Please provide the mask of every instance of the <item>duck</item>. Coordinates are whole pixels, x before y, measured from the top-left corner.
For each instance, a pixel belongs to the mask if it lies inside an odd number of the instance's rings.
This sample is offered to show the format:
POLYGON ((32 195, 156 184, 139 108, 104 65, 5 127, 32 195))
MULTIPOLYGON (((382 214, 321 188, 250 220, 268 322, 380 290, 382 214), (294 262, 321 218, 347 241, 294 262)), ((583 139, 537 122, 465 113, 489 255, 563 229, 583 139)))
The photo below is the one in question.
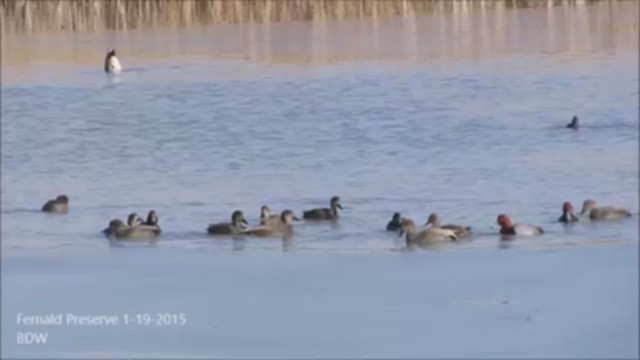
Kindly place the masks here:
POLYGON ((49 200, 44 204, 41 210, 44 212, 59 213, 67 213, 69 208, 68 203, 69 203, 69 199, 67 195, 61 194, 55 199, 49 200))
POLYGON ((631 212, 629 210, 622 208, 616 208, 608 206, 602 207, 598 207, 596 201, 592 199, 588 199, 584 201, 582 210, 579 214, 583 215, 588 212, 590 220, 614 220, 627 218, 631 216, 631 212))
POLYGON ((441 225, 441 220, 436 212, 429 215, 429 216, 427 221, 424 226, 429 226, 430 224, 432 228, 438 228, 450 230, 453 230, 457 237, 460 238, 467 237, 471 236, 471 227, 458 225, 453 224, 441 225))
POLYGON ((573 117, 570 123, 566 125, 566 128, 571 128, 575 130, 577 130, 579 127, 579 121, 577 116, 573 116, 573 117))
POLYGON ((399 231, 401 228, 401 224, 402 218, 400 213, 399 212, 395 212, 392 216, 391 220, 387 223, 386 230, 387 231, 399 231))
POLYGON ((562 214, 559 218, 558 220, 559 222, 568 223, 578 222, 579 218, 573 213, 573 207, 571 203, 569 202, 564 202, 562 208, 562 214))
POLYGON ((342 209, 340 198, 337 196, 333 196, 330 200, 330 208, 316 208, 309 210, 303 211, 303 218, 310 220, 337 220, 339 217, 337 209, 342 209))
POLYGON ((540 235, 544 233, 544 231, 541 227, 533 225, 525 224, 512 224, 511 220, 508 216, 504 214, 500 214, 497 218, 497 222, 501 227, 500 234, 505 235, 510 235, 533 236, 540 235))
POLYGON ((119 240, 147 240, 156 238, 161 234, 161 230, 159 227, 155 226, 138 225, 132 226, 125 225, 121 220, 117 219, 110 220, 109 226, 102 231, 108 238, 115 238, 119 240))
POLYGON ((104 69, 106 73, 110 73, 115 74, 119 73, 122 69, 122 67, 116 55, 116 51, 117 50, 113 49, 112 50, 108 52, 105 58, 104 69))
POLYGON ((207 229, 207 233, 214 235, 225 235, 238 234, 242 233, 245 229, 245 225, 248 225, 248 223, 245 219, 242 210, 235 210, 231 216, 231 223, 224 223, 210 224, 207 229))
POLYGON ((263 205, 260 210, 261 214, 260 215, 260 225, 275 226, 276 226, 280 225, 281 221, 281 215, 275 214, 271 214, 270 208, 267 205, 263 205))
POLYGON ((277 224, 263 225, 258 226, 253 228, 242 231, 243 234, 252 235, 260 237, 270 237, 282 235, 284 236, 291 235, 293 231, 293 221, 301 220, 295 216, 292 210, 287 209, 287 210, 282 211, 281 215, 279 215, 279 221, 277 224))
POLYGON ((441 243, 447 243, 458 240, 458 237, 453 230, 438 228, 426 228, 419 231, 416 231, 415 223, 409 219, 403 219, 401 222, 401 230, 399 236, 401 237, 406 234, 406 240, 407 246, 417 245, 421 247, 425 247, 441 243))
POLYGON ((157 214, 155 210, 150 210, 148 213, 146 221, 142 222, 142 225, 145 225, 158 226, 158 223, 159 219, 157 214))

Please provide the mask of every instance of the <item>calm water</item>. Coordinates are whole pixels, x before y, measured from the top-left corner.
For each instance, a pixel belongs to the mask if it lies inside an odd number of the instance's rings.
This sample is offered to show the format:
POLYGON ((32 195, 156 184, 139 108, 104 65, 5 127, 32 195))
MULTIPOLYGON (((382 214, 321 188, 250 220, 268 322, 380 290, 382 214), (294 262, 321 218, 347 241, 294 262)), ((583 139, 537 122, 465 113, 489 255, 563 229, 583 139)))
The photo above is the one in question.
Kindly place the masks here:
POLYGON ((2 129, 2 171, 3 355, 12 356, 329 356, 638 356, 637 292, 638 238, 638 3, 466 14, 468 26, 459 15, 332 22, 229 26, 149 32, 16 36, 3 40, 2 129), (277 211, 326 206, 332 195, 340 195, 345 208, 338 224, 295 223, 295 239, 213 239, 204 235, 207 223, 227 220, 234 209, 242 209, 250 222, 256 222, 262 203, 277 211), (51 342, 40 347, 15 345, 16 326, 16 313, 31 314, 70 312, 97 315, 143 312, 186 312, 190 320, 184 327, 49 328, 51 342), (436 251, 403 252, 404 241, 382 230, 395 210, 421 223, 436 210, 445 221, 472 225, 478 234, 469 243, 436 251), (100 232, 111 219, 135 212, 141 214, 156 208, 164 234, 153 247, 112 248, 100 232), (565 200, 579 207, 586 198, 631 209, 635 217, 625 221, 564 227, 555 222, 565 200), (543 225, 545 236, 513 242, 510 250, 502 250, 494 223, 498 213, 508 213, 514 221, 543 225), (126 70, 118 76, 107 76, 101 71, 102 50, 116 45, 126 70), (39 213, 44 201, 62 192, 70 196, 71 211, 64 216, 39 213), (563 129, 574 114, 582 120, 579 132, 563 129), (469 344, 464 350, 446 334, 457 333, 469 344))

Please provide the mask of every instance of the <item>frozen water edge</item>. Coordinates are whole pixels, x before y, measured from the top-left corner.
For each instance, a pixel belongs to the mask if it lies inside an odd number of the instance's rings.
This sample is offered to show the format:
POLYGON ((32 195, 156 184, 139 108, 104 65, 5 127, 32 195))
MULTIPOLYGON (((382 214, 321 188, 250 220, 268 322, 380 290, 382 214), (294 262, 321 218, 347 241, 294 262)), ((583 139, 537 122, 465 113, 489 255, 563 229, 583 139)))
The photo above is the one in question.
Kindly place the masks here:
POLYGON ((3 291, 3 356, 122 357, 186 356, 225 357, 448 357, 638 357, 638 244, 632 242, 603 246, 473 251, 357 252, 330 253, 297 251, 288 253, 265 251, 223 252, 214 253, 161 248, 89 250, 65 257, 28 255, 3 259, 3 287, 12 291, 3 291), (189 322, 184 326, 56 327, 29 329, 15 327, 17 312, 28 314, 73 313, 91 315, 150 313, 186 313, 189 322), (16 346, 15 333, 20 330, 49 331, 49 344, 39 347, 16 346))

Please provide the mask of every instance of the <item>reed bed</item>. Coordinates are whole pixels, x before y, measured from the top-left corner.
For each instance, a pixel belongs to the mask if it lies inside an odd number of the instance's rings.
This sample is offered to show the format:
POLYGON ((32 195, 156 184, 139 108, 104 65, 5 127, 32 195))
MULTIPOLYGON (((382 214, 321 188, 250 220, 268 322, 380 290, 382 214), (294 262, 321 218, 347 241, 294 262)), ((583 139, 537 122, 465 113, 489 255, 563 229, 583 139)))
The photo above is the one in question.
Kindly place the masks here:
POLYGON ((475 9, 544 7, 563 5, 572 5, 599 1, 601 0, 0 0, 1 29, 3 33, 18 33, 70 31, 122 30, 150 27, 180 27, 200 25, 238 23, 249 22, 278 22, 312 20, 337 20, 370 17, 381 17, 411 14, 424 14, 438 12, 463 12, 475 9))

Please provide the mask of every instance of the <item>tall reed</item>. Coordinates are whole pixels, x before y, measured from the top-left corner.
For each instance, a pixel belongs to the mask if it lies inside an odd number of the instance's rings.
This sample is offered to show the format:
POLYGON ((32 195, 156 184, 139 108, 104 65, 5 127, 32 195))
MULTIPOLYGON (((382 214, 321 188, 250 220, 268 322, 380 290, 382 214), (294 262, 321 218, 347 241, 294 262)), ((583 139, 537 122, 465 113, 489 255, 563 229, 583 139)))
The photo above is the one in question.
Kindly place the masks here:
POLYGON ((343 19, 400 15, 408 13, 419 14, 446 11, 468 11, 473 8, 556 6, 560 4, 570 4, 600 1, 598 0, 342 0, 0 0, 1 31, 10 33, 63 31, 123 30, 147 27, 177 27, 197 25, 250 22, 276 22, 306 20, 343 19))

